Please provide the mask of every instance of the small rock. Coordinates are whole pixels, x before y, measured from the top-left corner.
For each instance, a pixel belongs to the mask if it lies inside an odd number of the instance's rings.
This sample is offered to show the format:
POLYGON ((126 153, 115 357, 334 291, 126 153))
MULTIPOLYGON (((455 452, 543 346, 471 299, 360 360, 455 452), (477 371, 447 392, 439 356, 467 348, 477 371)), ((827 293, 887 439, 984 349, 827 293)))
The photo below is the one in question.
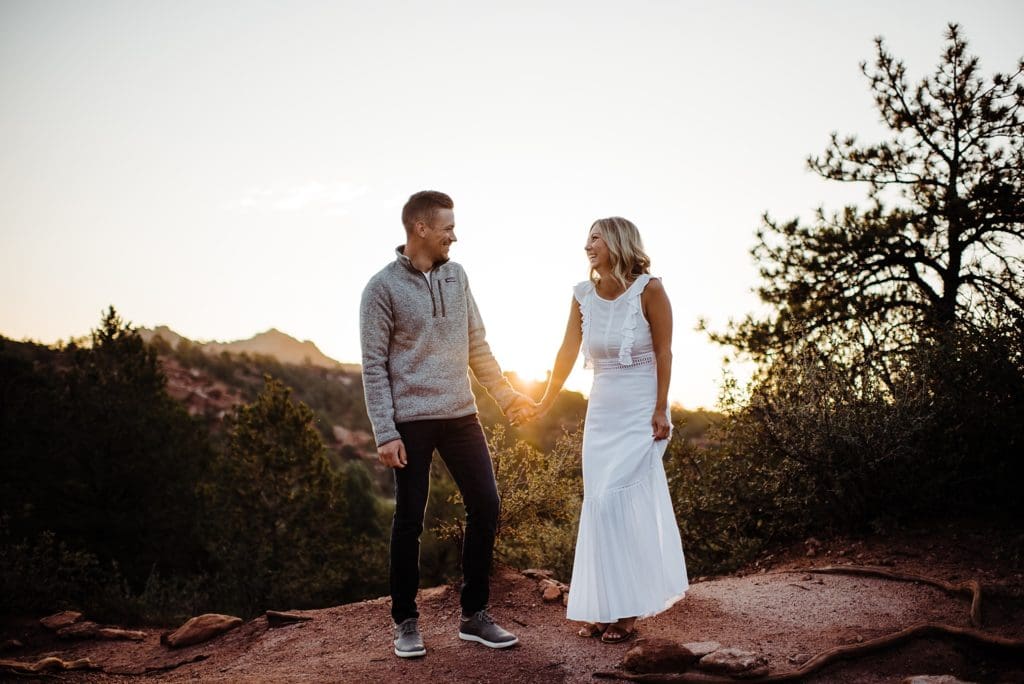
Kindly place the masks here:
POLYGON ((768 673, 768 662, 765 656, 752 652, 732 647, 717 650, 701 658, 698 662, 698 667, 709 672, 744 678, 764 676, 768 673))
POLYGON ((863 643, 865 637, 852 630, 845 630, 835 635, 836 639, 839 643, 847 645, 858 643, 863 643))
POLYGON ((557 600, 562 597, 563 593, 557 586, 548 586, 543 589, 542 596, 543 600, 547 602, 552 602, 557 600))
POLYGON ((53 631, 56 631, 62 628, 80 621, 83 615, 79 612, 71 611, 63 611, 41 619, 40 622, 43 626, 53 631))
POLYGON ((682 645, 700 659, 701 658, 709 654, 722 648, 722 646, 719 642, 713 641, 704 641, 700 642, 689 642, 682 645))
POLYGON ((435 599, 445 595, 449 589, 449 585, 439 585, 441 586, 432 587, 420 590, 419 595, 419 600, 425 601, 431 599, 435 599))
POLYGON ((667 639, 654 638, 641 640, 626 652, 622 662, 622 668, 637 673, 651 673, 682 672, 688 669, 697 660, 697 656, 684 646, 667 639))
POLYGON ((32 663, 10 660, 0 660, 0 667, 17 672, 30 673, 51 672, 67 670, 74 670, 97 669, 89 658, 84 658, 71 661, 66 661, 56 657, 50 656, 32 663))
POLYGON ((559 600, 564 593, 568 591, 568 586, 562 583, 552 579, 542 579, 539 583, 539 587, 542 593, 542 598, 548 602, 559 600))
POLYGON ((109 627, 102 627, 93 621, 83 621, 66 626, 57 631, 57 635, 63 639, 90 639, 123 640, 143 641, 146 637, 145 632, 109 627))
POLYGON ((901 680, 901 684, 976 684, 972 682, 965 681, 950 675, 918 675, 911 676, 901 680))
POLYGON ((100 627, 97 623, 90 621, 83 621, 70 624, 57 630, 57 636, 63 639, 89 639, 96 638, 96 634, 100 627))
POLYGON ((16 639, 9 639, 0 644, 0 652, 15 650, 19 649, 24 647, 24 643, 16 639))
POLYGON ((531 579, 553 579, 554 576, 552 571, 544 569, 525 569, 521 574, 531 579))
POLYGON ((811 659, 812 655, 804 653, 800 653, 788 657, 789 662, 794 665, 802 665, 811 659))
POLYGON ((178 648, 203 642, 232 629, 242 624, 242 618, 218 614, 204 614, 190 619, 183 625, 172 633, 168 633, 161 636, 161 643, 172 648, 178 648))
POLYGON ((271 610, 267 610, 265 613, 269 627, 280 627, 285 625, 313 620, 312 616, 303 615, 295 613, 290 613, 271 610))
POLYGON ((127 630, 119 628, 113 628, 105 627, 97 630, 97 637, 102 639, 113 640, 124 640, 141 641, 145 640, 146 636, 145 632, 133 630, 127 630))
POLYGON ((805 574, 800 577, 801 581, 809 581, 813 580, 813 576, 810 574, 805 574))
POLYGON ((568 606, 569 595, 568 592, 564 592, 562 596, 562 600, 563 606, 568 606))

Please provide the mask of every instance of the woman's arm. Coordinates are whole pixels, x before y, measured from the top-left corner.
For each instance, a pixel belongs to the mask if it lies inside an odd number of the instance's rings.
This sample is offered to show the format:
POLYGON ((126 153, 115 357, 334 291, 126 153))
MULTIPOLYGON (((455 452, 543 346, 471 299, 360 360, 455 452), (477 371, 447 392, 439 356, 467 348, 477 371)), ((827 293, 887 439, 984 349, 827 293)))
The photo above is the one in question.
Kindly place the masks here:
POLYGON ((552 372, 545 392, 540 404, 540 412, 545 412, 551 408, 572 368, 579 353, 582 340, 582 317, 578 303, 574 297, 572 302, 563 342, 557 354, 552 372))
POLYGON ((672 314, 670 302, 661 281, 657 279, 651 279, 640 296, 645 315, 650 325, 657 368, 657 392, 655 409, 651 420, 654 439, 666 439, 670 433, 670 424, 667 416, 668 402, 667 397, 671 374, 672 353, 671 349, 672 333, 672 314))

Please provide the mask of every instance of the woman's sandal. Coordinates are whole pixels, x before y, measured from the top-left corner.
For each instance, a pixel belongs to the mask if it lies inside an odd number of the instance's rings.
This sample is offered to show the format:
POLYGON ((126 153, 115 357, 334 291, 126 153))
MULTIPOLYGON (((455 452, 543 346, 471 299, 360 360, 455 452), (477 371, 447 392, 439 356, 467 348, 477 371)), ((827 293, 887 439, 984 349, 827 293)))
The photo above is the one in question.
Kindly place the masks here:
POLYGON ((601 642, 609 644, 620 643, 629 640, 637 634, 635 627, 625 630, 613 624, 608 627, 601 636, 601 642))
POLYGON ((588 638, 599 637, 603 635, 607 629, 609 625, 603 625, 600 623, 585 623, 583 627, 581 627, 577 633, 581 638, 588 638))

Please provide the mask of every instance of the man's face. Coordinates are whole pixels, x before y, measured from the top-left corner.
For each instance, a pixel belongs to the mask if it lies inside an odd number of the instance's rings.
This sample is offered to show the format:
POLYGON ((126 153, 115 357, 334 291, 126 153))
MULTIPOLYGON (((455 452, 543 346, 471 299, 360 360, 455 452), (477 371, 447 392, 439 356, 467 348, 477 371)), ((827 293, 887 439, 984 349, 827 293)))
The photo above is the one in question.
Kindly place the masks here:
POLYGON ((425 224, 425 230, 422 234, 431 256, 434 262, 447 260, 450 246, 457 240, 455 233, 454 216, 453 209, 436 209, 432 220, 425 224))

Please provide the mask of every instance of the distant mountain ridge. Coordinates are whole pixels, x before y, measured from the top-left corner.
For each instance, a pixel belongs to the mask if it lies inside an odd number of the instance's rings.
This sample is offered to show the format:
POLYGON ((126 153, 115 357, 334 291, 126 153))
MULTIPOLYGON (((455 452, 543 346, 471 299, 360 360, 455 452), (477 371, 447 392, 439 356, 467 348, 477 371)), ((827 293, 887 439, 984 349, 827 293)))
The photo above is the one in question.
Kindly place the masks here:
POLYGON ((234 354, 255 354, 274 357, 281 363, 300 365, 306 364, 329 369, 338 369, 358 372, 361 367, 357 364, 345 364, 327 356, 310 340, 301 341, 275 328, 257 334, 250 338, 228 342, 220 342, 216 341, 202 342, 191 340, 177 333, 164 324, 154 329, 140 328, 138 332, 145 342, 150 343, 157 335, 176 349, 183 339, 189 344, 199 348, 208 353, 215 355, 225 351, 234 354))

